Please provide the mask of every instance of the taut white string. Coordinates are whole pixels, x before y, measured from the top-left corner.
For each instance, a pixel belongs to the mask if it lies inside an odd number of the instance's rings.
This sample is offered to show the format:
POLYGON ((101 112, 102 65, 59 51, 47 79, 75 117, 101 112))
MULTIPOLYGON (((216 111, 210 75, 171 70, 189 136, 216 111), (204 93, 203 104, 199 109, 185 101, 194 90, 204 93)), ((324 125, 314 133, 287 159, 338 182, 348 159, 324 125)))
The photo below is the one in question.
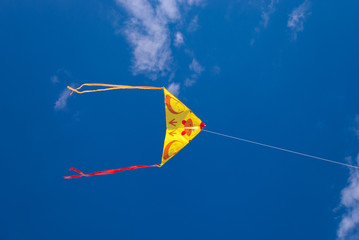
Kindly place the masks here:
POLYGON ((220 133, 215 132, 203 129, 202 131, 222 136, 229 138, 235 139, 237 140, 246 142, 262 146, 274 149, 291 153, 307 157, 317 159, 323 161, 330 162, 330 163, 342 165, 347 167, 359 169, 359 166, 356 166, 339 162, 311 155, 298 152, 282 148, 273 146, 266 144, 261 143, 245 139, 231 136, 220 133))

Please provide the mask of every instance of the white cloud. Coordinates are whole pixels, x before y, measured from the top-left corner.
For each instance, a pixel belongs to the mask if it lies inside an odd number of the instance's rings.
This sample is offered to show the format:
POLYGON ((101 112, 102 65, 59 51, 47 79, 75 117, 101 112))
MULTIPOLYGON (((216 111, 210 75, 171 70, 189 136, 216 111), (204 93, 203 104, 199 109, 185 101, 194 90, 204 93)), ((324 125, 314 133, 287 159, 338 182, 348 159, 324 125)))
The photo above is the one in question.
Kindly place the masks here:
POLYGON ((357 137, 359 138, 359 116, 356 116, 355 121, 355 125, 356 125, 354 129, 353 129, 357 137))
POLYGON ((70 72, 67 70, 63 68, 59 68, 61 69, 57 69, 54 75, 51 76, 50 79, 53 84, 56 84, 60 82, 60 78, 62 80, 66 79, 65 80, 71 79, 73 78, 70 72))
POLYGON ((250 46, 253 46, 255 42, 255 39, 253 37, 250 41, 250 46))
POLYGON ((180 15, 176 0, 159 0, 159 6, 157 9, 158 16, 160 16, 163 14, 165 14, 169 19, 174 20, 180 18, 180 15))
POLYGON ((174 83, 174 82, 170 84, 167 88, 167 90, 173 94, 173 95, 178 96, 180 91, 180 84, 178 83, 174 83))
POLYGON ((290 28, 293 34, 293 39, 295 40, 297 37, 298 32, 302 32, 304 29, 304 22, 307 16, 310 15, 310 12, 309 12, 311 5, 309 1, 307 0, 305 0, 299 7, 295 8, 289 16, 288 22, 287 23, 287 27, 290 28))
MULTIPOLYGON (((258 35, 262 29, 263 28, 267 28, 270 20, 271 15, 275 13, 276 9, 276 5, 278 4, 279 0, 262 0, 260 1, 250 1, 249 4, 253 5, 261 10, 261 20, 259 24, 259 25, 254 28, 254 32, 258 35)), ((249 43, 251 47, 252 46, 255 44, 256 38, 254 37, 252 37, 249 43)))
POLYGON ((201 0, 187 0, 187 3, 190 5, 197 5, 197 6, 201 4, 203 1, 201 0))
POLYGON ((65 89, 60 95, 58 99, 55 104, 54 109, 57 110, 61 110, 65 109, 67 105, 67 101, 71 93, 72 92, 68 89, 65 89))
POLYGON ((198 75, 200 75, 204 70, 204 69, 198 62, 194 57, 192 61, 193 62, 189 65, 189 69, 193 71, 198 75))
MULTIPOLYGON (((337 240, 359 240, 359 169, 352 168, 350 171, 350 175, 348 179, 348 184, 341 192, 341 206, 345 208, 345 212, 342 216, 341 221, 337 230, 337 240)), ((355 126, 353 130, 357 135, 359 132, 359 116, 356 116, 355 121, 355 126)), ((357 164, 359 167, 359 153, 353 163, 351 156, 347 158, 348 162, 353 165, 357 164)), ((355 137, 359 138, 359 134, 355 137)))
POLYGON ((217 66, 213 66, 212 71, 213 69, 213 73, 217 75, 220 74, 221 70, 221 68, 220 67, 216 65, 217 66))
POLYGON ((117 3, 126 9, 131 18, 126 24, 124 32, 133 49, 133 53, 134 57, 133 62, 133 74, 144 73, 151 73, 153 78, 156 78, 158 73, 163 73, 169 70, 169 65, 171 61, 171 51, 169 47, 169 42, 168 29, 167 25, 169 21, 175 17, 174 12, 173 5, 160 2, 160 3, 155 10, 147 0, 117 0, 117 3))
POLYGON ((57 75, 53 75, 51 78, 51 82, 55 84, 59 82, 59 79, 57 75))
POLYGON ((177 32, 175 35, 174 45, 177 47, 178 47, 184 43, 184 41, 183 36, 181 32, 177 32))
POLYGON ((188 32, 196 32, 194 31, 198 30, 199 26, 198 21, 198 16, 195 16, 191 21, 187 29, 188 32))
POLYGON ((261 24, 262 24, 265 29, 268 25, 270 19, 270 15, 271 15, 276 11, 275 6, 275 4, 277 4, 279 0, 271 0, 269 4, 264 8, 263 8, 261 16, 262 20, 261 24))
POLYGON ((196 81, 196 80, 188 78, 186 78, 184 85, 187 87, 189 87, 193 85, 196 81))
MULTIPOLYGON (((174 24, 180 22, 182 16, 180 12, 181 6, 185 6, 189 7, 198 5, 203 1, 195 0, 160 0, 156 1, 142 0, 116 0, 117 4, 125 9, 129 16, 129 18, 126 22, 125 27, 120 30, 122 31, 133 48, 133 63, 132 70, 135 75, 140 73, 147 74, 153 79, 165 75, 171 71, 171 65, 173 60, 171 48, 170 49, 171 36, 169 26, 172 22, 174 24)), ((183 37, 179 31, 176 35, 175 43, 179 44, 183 44, 183 37)))
POLYGON ((173 72, 169 75, 168 82, 172 82, 172 81, 175 77, 175 72, 173 72))
MULTIPOLYGON (((345 207, 346 213, 342 217, 341 221, 337 230, 337 240, 352 240, 359 239, 359 169, 350 169, 350 175, 348 181, 348 186, 343 189, 341 193, 341 205, 345 207)), ((359 154, 356 160, 359 164, 359 154)))
POLYGON ((201 66, 195 58, 193 58, 193 59, 190 65, 189 64, 189 68, 192 72, 191 76, 190 78, 186 78, 184 85, 187 87, 189 87, 195 84, 196 82, 196 81, 204 70, 204 67, 201 66))

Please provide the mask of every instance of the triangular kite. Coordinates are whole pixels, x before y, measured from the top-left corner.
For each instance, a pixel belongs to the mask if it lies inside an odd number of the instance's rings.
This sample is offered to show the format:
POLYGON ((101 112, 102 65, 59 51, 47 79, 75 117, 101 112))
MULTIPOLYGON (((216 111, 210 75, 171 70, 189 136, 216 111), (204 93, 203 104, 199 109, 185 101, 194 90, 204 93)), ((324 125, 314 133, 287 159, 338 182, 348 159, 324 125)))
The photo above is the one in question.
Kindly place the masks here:
POLYGON ((85 174, 74 168, 69 169, 79 173, 79 175, 69 176, 64 177, 65 179, 74 178, 85 176, 102 175, 110 174, 127 170, 149 167, 161 167, 176 154, 194 138, 205 126, 203 122, 186 106, 172 94, 168 90, 163 87, 131 86, 104 84, 98 84, 94 83, 92 84, 84 84, 75 89, 68 86, 69 89, 80 94, 84 93, 122 89, 142 89, 163 90, 164 92, 166 119, 166 126, 167 126, 164 144, 161 164, 157 164, 148 166, 134 166, 126 168, 115 169, 102 171, 89 174, 85 174), (85 86, 89 86, 104 87, 100 89, 79 91, 80 89, 85 86))
POLYGON ((193 139, 205 126, 201 120, 187 107, 180 101, 170 93, 167 89, 163 88, 165 97, 166 121, 166 126, 167 126, 162 158, 161 166, 163 165, 193 139))

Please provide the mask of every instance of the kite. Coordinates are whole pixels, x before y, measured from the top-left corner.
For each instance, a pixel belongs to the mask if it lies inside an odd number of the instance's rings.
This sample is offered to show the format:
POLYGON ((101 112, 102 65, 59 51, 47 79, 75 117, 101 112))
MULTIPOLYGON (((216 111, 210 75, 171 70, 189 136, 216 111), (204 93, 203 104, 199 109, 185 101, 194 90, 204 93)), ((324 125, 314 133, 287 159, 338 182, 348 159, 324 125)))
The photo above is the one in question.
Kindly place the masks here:
POLYGON ((315 159, 340 165, 352 168, 359 169, 359 166, 356 166, 335 161, 328 159, 294 151, 257 142, 224 134, 203 129, 205 125, 193 112, 172 94, 167 89, 163 87, 137 86, 116 85, 106 84, 86 83, 75 89, 70 86, 66 87, 74 92, 81 94, 84 93, 123 89, 138 89, 163 90, 164 94, 166 118, 166 126, 167 126, 163 150, 162 159, 161 164, 135 166, 124 168, 101 171, 89 174, 86 174, 74 168, 69 169, 75 171, 80 175, 67 176, 63 177, 66 179, 75 178, 86 176, 87 177, 95 175, 102 175, 111 174, 127 170, 150 167, 161 167, 169 160, 173 157, 183 148, 196 136, 202 131, 241 141, 257 145, 282 151, 315 159), (98 89, 81 91, 80 89, 85 86, 92 87, 103 87, 98 89))
POLYGON ((104 175, 129 170, 148 167, 161 167, 174 156, 192 140, 206 126, 192 111, 164 87, 135 86, 117 85, 106 84, 86 83, 75 89, 68 86, 71 91, 81 94, 84 93, 123 89, 138 89, 159 90, 163 90, 164 96, 166 119, 166 132, 161 163, 147 166, 134 166, 126 168, 115 169, 102 171, 89 174, 85 174, 74 168, 69 169, 79 173, 79 175, 67 176, 63 178, 68 179, 86 176, 87 177, 95 175, 104 175), (79 91, 80 89, 85 86, 94 87, 104 87, 100 89, 79 91))

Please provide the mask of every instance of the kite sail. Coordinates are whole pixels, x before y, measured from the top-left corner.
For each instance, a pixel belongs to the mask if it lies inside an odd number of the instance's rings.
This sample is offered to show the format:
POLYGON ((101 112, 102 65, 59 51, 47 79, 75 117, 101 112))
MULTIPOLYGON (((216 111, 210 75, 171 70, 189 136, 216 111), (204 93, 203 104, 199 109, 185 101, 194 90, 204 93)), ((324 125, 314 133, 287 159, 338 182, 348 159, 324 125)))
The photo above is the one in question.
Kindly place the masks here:
POLYGON ((68 86, 68 89, 72 90, 71 94, 74 92, 81 94, 86 93, 104 91, 122 89, 140 89, 159 90, 163 90, 164 94, 166 118, 166 133, 163 150, 162 159, 161 164, 134 166, 126 168, 115 169, 102 171, 89 174, 85 174, 74 168, 69 169, 79 173, 79 175, 67 176, 63 178, 68 179, 86 176, 87 177, 95 175, 102 175, 111 174, 122 171, 148 167, 161 167, 170 159, 174 156, 192 140, 206 126, 190 109, 179 100, 164 87, 134 86, 118 85, 104 84, 90 83, 88 84, 84 84, 75 89, 68 86), (82 90, 80 89, 85 86, 92 87, 102 87, 94 90, 82 90))

